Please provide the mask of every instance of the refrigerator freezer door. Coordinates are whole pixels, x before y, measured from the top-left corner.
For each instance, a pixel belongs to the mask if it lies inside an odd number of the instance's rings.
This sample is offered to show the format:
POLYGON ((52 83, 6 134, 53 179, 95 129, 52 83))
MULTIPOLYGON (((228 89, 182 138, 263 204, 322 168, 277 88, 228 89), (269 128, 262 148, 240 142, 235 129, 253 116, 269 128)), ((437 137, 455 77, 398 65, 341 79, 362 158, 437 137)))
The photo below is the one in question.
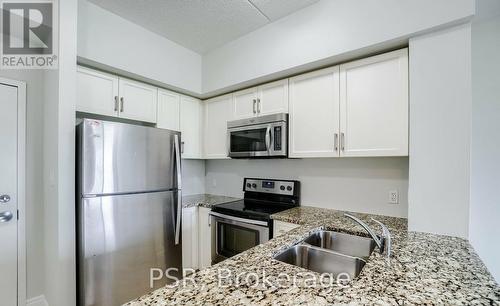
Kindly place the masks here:
MULTIPOLYGON (((150 288, 150 269, 160 269, 164 272, 169 268, 178 268, 179 274, 172 270, 168 275, 180 277, 182 273, 182 244, 175 244, 174 230, 177 218, 182 217, 177 215, 177 192, 155 192, 157 193, 136 194, 82 198, 78 211, 79 225, 79 282, 80 306, 111 306, 120 305, 143 295, 172 281, 164 277, 154 283, 154 287, 150 288)), ((157 277, 160 272, 154 272, 157 277)))
POLYGON ((180 133, 173 131, 113 122, 85 119, 78 127, 78 156, 80 179, 80 193, 84 196, 167 190, 177 189, 174 141, 175 134, 180 138, 180 133))

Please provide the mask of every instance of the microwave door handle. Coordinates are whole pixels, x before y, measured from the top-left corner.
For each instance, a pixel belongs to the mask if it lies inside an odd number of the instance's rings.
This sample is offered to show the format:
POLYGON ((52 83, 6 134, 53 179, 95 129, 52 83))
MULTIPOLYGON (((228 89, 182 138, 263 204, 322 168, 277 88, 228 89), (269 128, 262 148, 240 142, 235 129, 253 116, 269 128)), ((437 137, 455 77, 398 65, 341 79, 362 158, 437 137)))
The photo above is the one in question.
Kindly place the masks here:
POLYGON ((269 152, 271 148, 271 127, 270 125, 267 127, 265 139, 266 147, 267 151, 269 152))

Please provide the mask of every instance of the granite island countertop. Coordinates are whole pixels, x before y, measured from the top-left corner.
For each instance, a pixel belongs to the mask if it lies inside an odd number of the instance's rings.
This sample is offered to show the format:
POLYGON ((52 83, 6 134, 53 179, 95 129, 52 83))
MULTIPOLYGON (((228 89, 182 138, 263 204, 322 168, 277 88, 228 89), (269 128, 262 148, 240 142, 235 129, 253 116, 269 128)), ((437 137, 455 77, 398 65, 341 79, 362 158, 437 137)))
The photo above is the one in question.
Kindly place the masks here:
POLYGON ((231 305, 235 304, 266 305, 324 305, 328 304, 373 305, 416 305, 420 304, 455 305, 500 305, 500 289, 468 242, 461 238, 407 231, 407 219, 352 213, 377 230, 379 229, 370 218, 376 218, 387 225, 393 237, 393 254, 388 267, 384 256, 375 250, 371 255, 359 276, 345 285, 335 283, 325 284, 317 281, 311 285, 311 275, 319 280, 319 274, 277 261, 271 258, 276 254, 299 242, 314 232, 323 229, 333 230, 366 236, 365 232, 359 225, 344 217, 341 211, 302 206, 272 215, 273 219, 302 225, 289 232, 210 267, 197 272, 188 279, 154 291, 127 304, 131 306, 146 305, 231 305), (281 278, 284 272, 290 278, 281 278))
POLYGON ((209 208, 211 208, 215 205, 236 201, 241 199, 227 196, 207 194, 196 194, 194 195, 188 195, 182 197, 182 204, 183 208, 193 207, 198 206, 209 208))

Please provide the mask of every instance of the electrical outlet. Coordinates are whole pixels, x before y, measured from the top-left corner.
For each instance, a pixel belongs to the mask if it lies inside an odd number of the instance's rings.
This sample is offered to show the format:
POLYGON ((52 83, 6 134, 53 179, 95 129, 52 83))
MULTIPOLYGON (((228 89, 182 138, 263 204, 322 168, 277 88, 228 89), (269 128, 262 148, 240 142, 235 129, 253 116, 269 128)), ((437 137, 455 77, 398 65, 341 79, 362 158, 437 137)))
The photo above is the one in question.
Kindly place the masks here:
POLYGON ((392 204, 398 204, 399 202, 399 195, 397 190, 393 190, 389 191, 389 203, 392 204))

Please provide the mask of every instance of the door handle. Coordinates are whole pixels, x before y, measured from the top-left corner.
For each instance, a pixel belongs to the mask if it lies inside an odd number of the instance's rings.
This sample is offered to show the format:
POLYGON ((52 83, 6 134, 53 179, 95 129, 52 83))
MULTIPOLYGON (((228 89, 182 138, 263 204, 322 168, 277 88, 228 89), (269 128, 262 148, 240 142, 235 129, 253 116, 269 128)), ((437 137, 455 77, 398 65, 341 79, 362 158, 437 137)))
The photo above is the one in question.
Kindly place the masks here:
POLYGON ((10 197, 9 195, 5 194, 1 195, 0 196, 0 203, 5 203, 9 202, 11 198, 10 197))
POLYGON ((267 151, 269 152, 271 148, 271 128, 270 124, 267 128, 266 132, 265 141, 267 151))
POLYGON ((115 113, 117 110, 118 112, 119 100, 118 96, 115 96, 114 99, 114 109, 115 113))
POLYGON ((180 232, 182 212, 182 184, 181 161, 181 155, 179 145, 179 136, 174 134, 175 161, 176 160, 177 183, 177 189, 178 187, 177 196, 177 217, 175 227, 175 245, 178 245, 180 241, 180 232))
POLYGON ((253 114, 256 114, 257 113, 256 108, 256 99, 253 99, 253 114))
POLYGON ((0 213, 0 222, 8 222, 13 218, 13 214, 9 211, 5 211, 5 212, 0 213))
POLYGON ((123 112, 124 110, 124 99, 122 96, 120 99, 120 112, 123 112))

